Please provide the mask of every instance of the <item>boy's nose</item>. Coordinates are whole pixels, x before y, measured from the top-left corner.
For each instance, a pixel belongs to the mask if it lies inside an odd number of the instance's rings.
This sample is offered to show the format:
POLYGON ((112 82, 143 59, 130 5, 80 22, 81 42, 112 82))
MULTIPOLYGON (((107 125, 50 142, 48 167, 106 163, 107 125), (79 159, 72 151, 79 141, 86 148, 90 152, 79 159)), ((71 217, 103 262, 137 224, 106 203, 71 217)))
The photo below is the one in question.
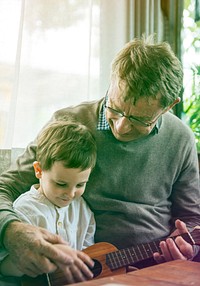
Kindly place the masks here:
POLYGON ((68 198, 71 199, 73 199, 75 197, 76 189, 77 188, 68 188, 64 195, 68 198))

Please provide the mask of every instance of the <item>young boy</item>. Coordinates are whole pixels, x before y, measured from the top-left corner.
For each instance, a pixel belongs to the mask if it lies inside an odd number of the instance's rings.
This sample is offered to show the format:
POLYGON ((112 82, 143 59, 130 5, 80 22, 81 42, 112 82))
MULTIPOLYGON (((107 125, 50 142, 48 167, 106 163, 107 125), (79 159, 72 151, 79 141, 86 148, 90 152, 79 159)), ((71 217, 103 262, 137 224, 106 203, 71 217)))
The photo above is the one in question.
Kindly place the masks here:
MULTIPOLYGON (((55 234, 59 235, 73 248, 77 250, 81 250, 93 244, 94 242, 95 223, 93 214, 81 196, 84 191, 91 172, 96 162, 96 146, 94 138, 86 127, 78 123, 62 121, 55 121, 42 130, 37 139, 37 160, 33 164, 35 175, 39 180, 39 185, 33 185, 29 191, 23 194, 14 202, 13 207, 22 220, 30 224, 44 228, 55 234)), ((1 274, 7 276, 21 276, 22 274, 12 262, 7 253, 1 264, 1 274)))

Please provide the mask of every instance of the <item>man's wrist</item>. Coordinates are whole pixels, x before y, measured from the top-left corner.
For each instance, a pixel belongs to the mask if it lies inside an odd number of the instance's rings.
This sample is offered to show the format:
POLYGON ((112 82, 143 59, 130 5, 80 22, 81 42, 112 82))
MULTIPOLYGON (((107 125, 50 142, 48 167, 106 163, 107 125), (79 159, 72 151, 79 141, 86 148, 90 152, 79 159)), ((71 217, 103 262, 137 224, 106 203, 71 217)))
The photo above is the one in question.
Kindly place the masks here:
POLYGON ((3 246, 6 250, 9 244, 9 237, 13 237, 12 232, 13 228, 14 228, 19 224, 21 224, 21 221, 16 219, 14 220, 12 220, 8 222, 4 228, 4 230, 2 236, 3 237, 2 240, 3 246))

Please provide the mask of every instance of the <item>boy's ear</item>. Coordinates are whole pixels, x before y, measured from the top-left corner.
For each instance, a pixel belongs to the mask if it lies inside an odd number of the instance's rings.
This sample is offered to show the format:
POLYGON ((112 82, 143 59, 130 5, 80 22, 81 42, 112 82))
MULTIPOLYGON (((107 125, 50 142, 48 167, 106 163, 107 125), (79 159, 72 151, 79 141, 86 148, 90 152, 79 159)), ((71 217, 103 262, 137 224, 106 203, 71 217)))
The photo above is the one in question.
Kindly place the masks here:
POLYGON ((37 161, 36 160, 33 164, 34 169, 36 178, 40 179, 42 174, 42 170, 40 166, 40 163, 37 161))

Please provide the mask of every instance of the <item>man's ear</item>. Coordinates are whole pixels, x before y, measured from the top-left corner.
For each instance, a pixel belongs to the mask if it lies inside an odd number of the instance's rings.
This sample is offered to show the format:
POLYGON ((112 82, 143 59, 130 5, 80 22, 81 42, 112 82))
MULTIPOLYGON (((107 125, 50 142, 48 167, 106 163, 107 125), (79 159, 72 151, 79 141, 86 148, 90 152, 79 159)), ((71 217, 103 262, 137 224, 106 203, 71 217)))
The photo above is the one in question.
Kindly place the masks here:
POLYGON ((182 100, 181 99, 179 96, 171 105, 170 103, 170 107, 169 105, 165 110, 165 112, 169 111, 171 109, 182 100))
POLYGON ((34 169, 36 178, 40 179, 42 174, 42 170, 40 166, 40 163, 37 161, 36 160, 33 164, 34 169))

